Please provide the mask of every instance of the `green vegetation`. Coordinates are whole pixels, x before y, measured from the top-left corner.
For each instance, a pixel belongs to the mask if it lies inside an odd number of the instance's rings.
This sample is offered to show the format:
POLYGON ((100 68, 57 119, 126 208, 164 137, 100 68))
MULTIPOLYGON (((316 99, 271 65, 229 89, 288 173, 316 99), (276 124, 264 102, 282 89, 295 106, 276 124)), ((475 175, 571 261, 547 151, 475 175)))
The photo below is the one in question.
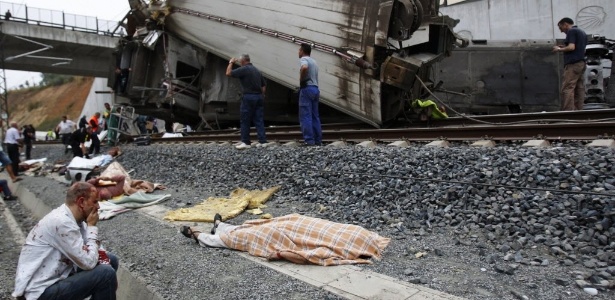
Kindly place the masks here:
POLYGON ((28 103, 28 110, 31 111, 36 109, 42 106, 43 105, 39 102, 30 102, 32 103, 28 103))
POLYGON ((44 131, 55 130, 55 128, 59 123, 61 121, 61 117, 57 117, 59 118, 55 118, 45 119, 36 129, 40 131, 44 131))
POLYGON ((64 75, 46 73, 42 73, 41 75, 42 79, 41 81, 41 85, 46 86, 57 86, 73 81, 75 77, 74 76, 64 75))

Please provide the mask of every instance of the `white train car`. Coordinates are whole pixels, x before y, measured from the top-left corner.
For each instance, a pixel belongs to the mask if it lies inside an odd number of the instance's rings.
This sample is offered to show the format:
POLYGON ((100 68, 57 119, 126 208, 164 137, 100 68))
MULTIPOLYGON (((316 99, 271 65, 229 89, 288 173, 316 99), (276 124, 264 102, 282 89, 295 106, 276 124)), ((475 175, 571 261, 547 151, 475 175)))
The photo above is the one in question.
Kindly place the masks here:
POLYGON ((129 104, 146 113, 179 120, 183 119, 208 121, 215 120, 237 120, 239 101, 237 81, 224 77, 227 59, 248 52, 253 63, 269 80, 265 118, 271 120, 293 119, 296 112, 292 92, 299 84, 299 70, 298 49, 301 43, 312 44, 312 56, 319 64, 319 85, 322 103, 357 119, 378 127, 395 118, 401 113, 407 100, 418 97, 424 92, 416 79, 417 75, 429 83, 431 65, 450 54, 455 45, 464 46, 466 41, 457 38, 452 30, 455 21, 439 14, 439 0, 234 0, 172 0, 155 2, 146 7, 141 1, 129 0, 134 12, 131 18, 136 30, 128 30, 133 37, 118 48, 116 68, 122 63, 122 53, 131 52, 130 73, 120 101, 129 104))

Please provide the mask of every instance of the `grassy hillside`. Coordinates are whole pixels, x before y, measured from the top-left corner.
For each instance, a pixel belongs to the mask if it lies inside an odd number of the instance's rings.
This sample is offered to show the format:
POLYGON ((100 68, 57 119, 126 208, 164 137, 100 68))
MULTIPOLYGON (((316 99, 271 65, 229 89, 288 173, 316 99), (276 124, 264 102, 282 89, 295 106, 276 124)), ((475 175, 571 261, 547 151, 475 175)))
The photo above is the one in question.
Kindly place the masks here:
POLYGON ((60 121, 62 115, 68 115, 70 119, 77 120, 83 108, 94 79, 91 77, 76 77, 71 81, 62 85, 39 87, 34 87, 17 90, 10 90, 8 93, 8 101, 10 120, 16 122, 21 126, 27 124, 32 124, 39 131, 45 131, 53 129, 60 121))

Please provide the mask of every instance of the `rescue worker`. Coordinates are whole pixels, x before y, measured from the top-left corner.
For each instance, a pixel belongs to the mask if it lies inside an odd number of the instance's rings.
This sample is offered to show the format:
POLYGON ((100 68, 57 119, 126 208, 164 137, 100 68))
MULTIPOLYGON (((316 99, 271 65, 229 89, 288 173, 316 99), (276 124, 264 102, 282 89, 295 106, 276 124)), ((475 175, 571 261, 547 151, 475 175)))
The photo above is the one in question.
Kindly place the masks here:
POLYGON ((318 66, 315 60, 310 57, 311 53, 311 45, 302 42, 298 52, 300 60, 300 84, 299 107, 299 115, 305 146, 317 146, 322 144, 322 132, 319 114, 319 100, 320 92, 318 86, 318 66))
POLYGON ((226 69, 226 76, 238 78, 242 87, 243 96, 240 108, 240 121, 241 143, 235 147, 240 150, 249 148, 251 147, 250 134, 250 127, 252 122, 255 125, 259 142, 263 144, 267 143, 264 124, 264 98, 266 90, 266 82, 260 71, 251 64, 249 54, 243 54, 239 59, 240 67, 233 70, 232 68, 237 59, 232 57, 226 69))
POLYGON ((95 135, 92 130, 92 128, 90 125, 86 125, 86 127, 78 129, 72 133, 71 138, 71 146, 73 153, 74 157, 84 157, 89 158, 88 152, 86 150, 85 143, 90 140, 92 135, 95 135))
POLYGON ((100 141, 98 137, 98 133, 100 132, 99 119, 101 115, 98 111, 92 117, 89 122, 89 124, 91 127, 91 140, 92 142, 88 153, 91 154, 99 154, 100 150, 100 141))

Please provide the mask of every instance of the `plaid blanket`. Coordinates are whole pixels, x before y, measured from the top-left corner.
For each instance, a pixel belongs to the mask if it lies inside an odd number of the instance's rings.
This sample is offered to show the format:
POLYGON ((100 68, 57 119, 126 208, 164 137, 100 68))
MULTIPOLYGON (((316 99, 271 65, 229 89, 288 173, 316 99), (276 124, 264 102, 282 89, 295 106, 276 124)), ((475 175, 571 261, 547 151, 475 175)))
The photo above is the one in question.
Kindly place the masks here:
POLYGON ((336 265, 372 263, 369 258, 380 259, 383 251, 391 240, 355 225, 335 223, 330 221, 294 214, 285 216, 269 219, 250 220, 226 233, 220 233, 220 238, 230 248, 247 252, 252 255, 266 258, 270 260, 286 259, 296 263, 311 263, 325 266, 336 265))

